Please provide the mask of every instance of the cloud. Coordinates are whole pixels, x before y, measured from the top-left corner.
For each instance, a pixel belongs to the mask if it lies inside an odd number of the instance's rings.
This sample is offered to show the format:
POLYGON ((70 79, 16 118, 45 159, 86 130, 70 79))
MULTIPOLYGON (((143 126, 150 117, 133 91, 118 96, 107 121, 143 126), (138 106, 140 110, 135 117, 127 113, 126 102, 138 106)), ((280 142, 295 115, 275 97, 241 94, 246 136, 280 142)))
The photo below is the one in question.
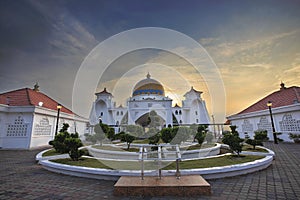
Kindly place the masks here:
POLYGON ((253 64, 244 64, 240 65, 243 67, 254 68, 260 68, 269 69, 275 66, 269 64, 263 63, 255 63, 253 64))
POLYGON ((77 17, 72 15, 62 2, 44 1, 22 1, 21 4, 13 3, 7 3, 5 12, 0 12, 1 19, 0 23, 2 30, 0 54, 0 74, 1 72, 2 89, 9 90, 26 87, 32 87, 34 83, 38 81, 41 87, 41 90, 53 98, 58 100, 65 105, 71 108, 72 102, 72 91, 74 79, 77 71, 85 57, 98 42, 95 38, 93 34, 88 31, 83 24, 77 17), (9 19, 9 23, 3 19, 9 19), (13 32, 10 32, 12 28, 13 32), (4 44, 11 43, 8 45, 4 44))
POLYGON ((223 38, 204 38, 200 39, 200 43, 202 43, 216 63, 220 70, 224 81, 227 95, 227 106, 228 114, 236 113, 240 111, 271 92, 278 89, 281 81, 285 82, 288 87, 290 84, 299 85, 300 75, 300 64, 299 59, 300 45, 297 41, 300 36, 300 29, 294 29, 294 30, 286 32, 269 35, 268 37, 259 37, 246 40, 240 40, 237 38, 229 41, 223 38))
POLYGON ((41 2, 37 1, 30 1, 32 5, 48 22, 52 29, 51 28, 52 37, 50 37, 49 42, 52 47, 60 51, 52 51, 57 55, 74 55, 78 54, 81 56, 85 55, 99 42, 95 38, 76 18, 71 15, 68 10, 63 7, 64 6, 55 5, 51 2, 45 1, 41 2), (48 8, 51 7, 51 9, 48 8))
POLYGON ((286 69, 283 74, 284 75, 283 77, 285 78, 284 81, 287 82, 292 85, 296 85, 299 84, 300 76, 300 53, 298 53, 295 58, 291 65, 291 67, 286 69))

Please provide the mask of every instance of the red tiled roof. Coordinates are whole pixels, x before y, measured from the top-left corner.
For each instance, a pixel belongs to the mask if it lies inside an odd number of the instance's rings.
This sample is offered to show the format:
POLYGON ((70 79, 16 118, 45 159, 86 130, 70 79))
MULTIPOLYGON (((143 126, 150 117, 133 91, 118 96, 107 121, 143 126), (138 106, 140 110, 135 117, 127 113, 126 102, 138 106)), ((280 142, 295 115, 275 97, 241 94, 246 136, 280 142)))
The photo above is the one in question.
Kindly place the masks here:
POLYGON ((239 113, 237 114, 242 114, 254 112, 268 109, 267 105, 268 101, 271 101, 272 103, 272 108, 280 107, 295 104, 295 102, 300 102, 300 87, 294 86, 287 88, 283 87, 285 86, 283 84, 281 88, 279 91, 274 92, 255 103, 239 113))
MULTIPOLYGON (((38 106, 39 102, 43 102, 42 108, 43 107, 53 110, 57 110, 57 108, 58 102, 54 100, 46 95, 42 93, 29 88, 22 88, 24 89, 20 89, 0 94, 0 104, 3 104, 11 106, 38 106)), ((73 114, 73 112, 67 108, 63 106, 61 109, 61 112, 72 114, 73 114)))

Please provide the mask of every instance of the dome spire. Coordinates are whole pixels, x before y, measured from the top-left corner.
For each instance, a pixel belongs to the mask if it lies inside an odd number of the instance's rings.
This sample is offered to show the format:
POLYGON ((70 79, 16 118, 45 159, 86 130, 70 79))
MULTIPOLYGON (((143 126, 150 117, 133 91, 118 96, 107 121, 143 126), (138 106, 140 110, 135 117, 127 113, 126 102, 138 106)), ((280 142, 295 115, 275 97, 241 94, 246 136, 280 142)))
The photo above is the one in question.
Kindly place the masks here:
POLYGON ((147 79, 150 79, 151 76, 149 72, 148 71, 147 77, 146 75, 147 79))

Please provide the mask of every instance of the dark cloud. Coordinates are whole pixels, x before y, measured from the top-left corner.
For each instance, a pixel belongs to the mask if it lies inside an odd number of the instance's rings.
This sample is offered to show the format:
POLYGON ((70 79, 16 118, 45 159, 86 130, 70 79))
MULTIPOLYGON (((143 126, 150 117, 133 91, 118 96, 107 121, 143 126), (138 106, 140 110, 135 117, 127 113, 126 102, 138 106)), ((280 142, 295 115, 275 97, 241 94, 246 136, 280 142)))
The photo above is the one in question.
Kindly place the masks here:
MULTIPOLYGON (((225 61, 229 63, 239 58, 228 56, 229 50, 233 51, 238 44, 249 43, 245 40, 256 41, 263 41, 263 38, 299 29, 300 20, 299 1, 266 0, 242 1, 230 0, 225 2, 216 0, 208 1, 189 0, 185 1, 166 1, 154 0, 148 1, 132 0, 128 1, 118 0, 103 1, 95 0, 84 1, 80 0, 12 0, 1 0, 0 5, 0 79, 1 83, 0 92, 23 87, 31 87, 36 81, 40 81, 41 89, 56 99, 66 102, 70 105, 73 82, 77 71, 86 55, 100 42, 117 33, 133 28, 149 26, 169 28, 179 31, 197 40, 203 39, 209 47, 211 55, 217 55, 222 57, 213 59, 225 61), (217 54, 221 51, 226 54, 217 54)), ((105 79, 100 80, 104 82, 122 74, 134 64, 141 64, 149 59, 149 55, 155 56, 155 54, 139 52, 127 55, 115 61, 106 73, 105 79)), ((290 55, 298 55, 299 46, 296 40, 284 39, 271 46, 262 42, 261 49, 268 48, 272 55, 280 55, 282 48, 285 53, 278 57, 269 57, 270 63, 279 62, 283 65, 284 59, 290 55)), ((241 59, 251 56, 257 58, 256 51, 250 52, 242 46, 235 55, 248 54, 241 59)), ((295 56, 288 60, 292 62, 295 56)))

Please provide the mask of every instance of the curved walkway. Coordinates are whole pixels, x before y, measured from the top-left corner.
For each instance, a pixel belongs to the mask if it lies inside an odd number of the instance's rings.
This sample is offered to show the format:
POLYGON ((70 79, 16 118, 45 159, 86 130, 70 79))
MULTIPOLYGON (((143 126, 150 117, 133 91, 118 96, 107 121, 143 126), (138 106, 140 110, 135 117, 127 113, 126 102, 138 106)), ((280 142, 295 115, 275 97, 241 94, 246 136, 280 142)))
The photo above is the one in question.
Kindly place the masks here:
MULTIPOLYGON (((115 181, 96 180, 62 175, 50 172, 35 163, 35 155, 42 149, 26 151, 27 150, 0 150, 0 199, 51 199, 55 200, 64 199, 94 199, 143 199, 142 197, 138 198, 131 198, 117 197, 113 196, 113 186, 115 181)), ((276 157, 271 166, 265 170, 246 175, 229 178, 211 180, 207 181, 211 184, 212 190, 212 196, 200 196, 193 199, 300 199, 300 144, 295 144, 283 143, 276 145, 267 142, 265 146, 276 153, 276 157)), ((185 198, 163 197, 158 197, 154 198, 145 198, 148 199, 183 199, 185 198)))

